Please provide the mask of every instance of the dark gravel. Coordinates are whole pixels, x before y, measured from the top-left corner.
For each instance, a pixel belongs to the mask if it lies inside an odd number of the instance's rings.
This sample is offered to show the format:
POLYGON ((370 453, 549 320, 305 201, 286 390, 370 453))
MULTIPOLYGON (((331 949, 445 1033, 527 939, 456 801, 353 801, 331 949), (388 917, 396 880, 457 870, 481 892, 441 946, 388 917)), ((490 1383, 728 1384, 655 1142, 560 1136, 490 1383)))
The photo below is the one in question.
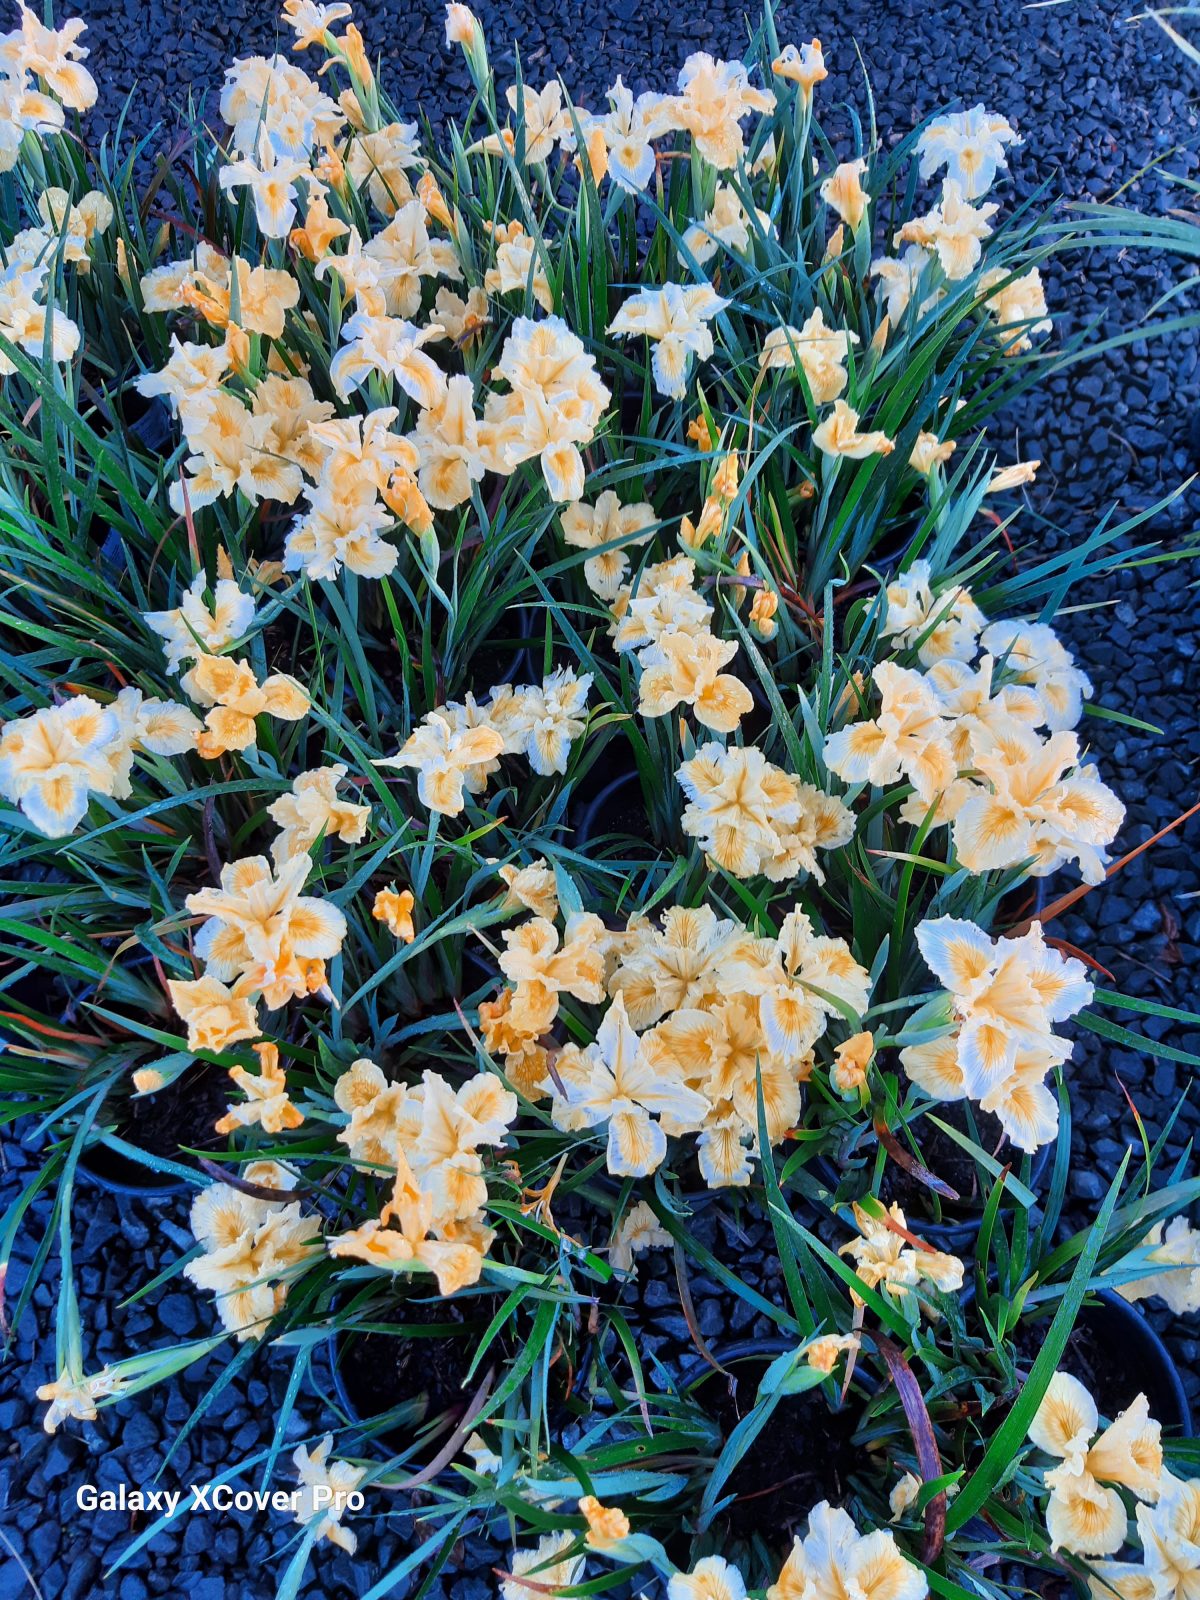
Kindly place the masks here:
MULTIPOLYGON (((823 105, 866 105, 855 42, 870 70, 879 127, 899 131, 956 96, 1009 115, 1026 139, 997 198, 1027 194, 1044 181, 1069 198, 1123 198, 1152 213, 1188 203, 1165 175, 1195 173, 1197 78, 1153 23, 1128 22, 1124 0, 1028 8, 997 0, 981 3, 822 3, 805 11, 779 6, 781 37, 822 37, 834 73, 821 90, 823 105)), ((195 1374, 47 1439, 31 1393, 50 1373, 55 1281, 43 1283, 0 1384, 0 1600, 30 1592, 26 1571, 46 1598, 188 1596, 190 1600, 231 1600, 273 1594, 288 1528, 279 1517, 252 1525, 246 1517, 180 1524, 107 1584, 100 1573, 130 1538, 115 1516, 84 1521, 73 1510, 77 1482, 148 1478, 206 1385, 195 1374)), ((1200 341, 1191 333, 1123 349, 1062 375, 993 428, 1003 451, 1044 460, 1024 539, 1046 549, 1077 541, 1115 507, 1119 517, 1153 504, 1194 471, 1187 421, 1200 396, 1200 341)), ((1080 594, 1061 627, 1108 707, 1159 725, 1161 736, 1089 719, 1084 728, 1130 813, 1118 848, 1134 848, 1197 798, 1197 620, 1189 565, 1144 566, 1080 594)), ((531 80, 560 73, 578 101, 595 104, 618 73, 635 89, 664 86, 690 48, 737 55, 746 36, 742 5, 721 0, 685 12, 660 0, 566 0, 553 8, 525 1, 478 7, 502 71, 504 40, 515 37, 531 80)), ((276 34, 274 6, 251 0, 201 7, 174 0, 83 0, 93 66, 105 88, 91 129, 113 124, 126 95, 136 88, 131 127, 164 139, 188 95, 215 91, 227 58, 271 50, 276 34)), ((1200 828, 1195 819, 1063 918, 1056 930, 1108 969, 1118 990, 1196 1010, 1200 947, 1200 828)), ((186 1237, 186 1199, 148 1203, 91 1192, 76 1211, 75 1245, 83 1321, 93 1364, 211 1324, 211 1306, 180 1279, 144 1305, 118 1310, 120 1296, 151 1277, 186 1237)), ((1087 1221, 1135 1129, 1123 1088, 1155 1131, 1188 1085, 1189 1069, 1083 1035, 1072 1070, 1076 1122, 1071 1222, 1087 1221)), ((376 0, 359 18, 393 95, 409 113, 464 107, 469 87, 459 55, 444 50, 441 0, 376 0)), ((1061 333, 1101 317, 1100 337, 1131 328, 1187 269, 1168 259, 1090 257, 1055 263, 1047 276, 1050 307, 1061 333)), ((264 1443, 287 1377, 283 1362, 264 1357, 186 1443, 179 1469, 222 1465, 264 1443)), ((362 1518, 357 1562, 325 1546, 303 1592, 337 1598, 362 1594, 406 1545, 403 1521, 362 1518)), ((435 1600, 483 1600, 495 1592, 488 1551, 471 1540, 431 1592, 435 1600)), ((661 1261, 651 1267, 641 1296, 667 1344, 683 1336, 674 1288, 661 1261)), ((1196 496, 1190 491, 1154 519, 1148 531, 1170 551, 1196 526, 1196 496)), ((1200 1364, 1194 1330, 1159 1317, 1194 1397, 1200 1397, 1200 1364)), ((723 1300, 703 1280, 691 1284, 703 1333, 722 1336, 723 1300)), ((1170 1046, 1200 1054, 1200 1029, 1154 1020, 1143 1031, 1170 1046)), ((1200 1107, 1185 1104, 1170 1145, 1174 1154, 1200 1132, 1200 1107)), ((739 1264, 767 1268, 773 1252, 756 1235, 736 1243, 739 1264)), ((27 1158, 9 1144, 2 1184, 12 1194, 28 1173, 27 1158)), ((319 1425, 315 1401, 302 1402, 297 1432, 319 1425)), ((728 1335, 761 1334, 736 1307, 728 1335)))

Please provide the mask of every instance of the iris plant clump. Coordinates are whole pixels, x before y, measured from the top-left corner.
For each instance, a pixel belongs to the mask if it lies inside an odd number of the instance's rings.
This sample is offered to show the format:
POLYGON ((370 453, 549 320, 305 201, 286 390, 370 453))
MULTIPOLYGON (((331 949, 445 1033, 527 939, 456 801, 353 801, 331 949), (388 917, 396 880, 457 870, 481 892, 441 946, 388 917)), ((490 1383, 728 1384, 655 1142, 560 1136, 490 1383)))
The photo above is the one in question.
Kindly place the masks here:
POLYGON ((300 1383, 408 1341, 431 1319, 463 1358, 449 1405, 379 1386, 376 1419, 327 1394, 329 1431, 295 1451, 304 1525, 279 1591, 292 1594, 319 1538, 351 1551, 373 1489, 424 1489, 409 1551, 381 1584, 447 1559, 458 1530, 485 1526, 514 1549, 500 1580, 506 1600, 634 1576, 676 1599, 991 1596, 996 1562, 1062 1560, 1097 1593, 1174 1600, 1200 1572, 1187 1454, 1136 1393, 1111 1420, 1060 1363, 1088 1292, 1107 1285, 1196 1308, 1195 1177, 1154 1178, 1166 1133, 1113 1179, 1093 1228, 1064 1238, 1075 1032, 1130 1038, 1104 1011, 1136 1008, 1052 931, 1059 903, 1032 894, 1052 874, 1096 889, 1115 868, 1124 807, 1089 754, 1086 727, 1103 702, 1053 627, 1075 584, 1157 554, 1132 544, 1140 516, 1045 556, 1019 525, 1038 462, 999 462, 986 426, 1008 399, 1082 348, 1057 338, 1040 266, 1103 237, 1005 192, 1022 139, 997 112, 951 109, 885 147, 871 125, 839 149, 821 129, 822 45, 781 42, 768 10, 740 61, 688 54, 673 85, 635 97, 620 80, 589 110, 561 83, 499 82, 469 8, 447 7, 446 47, 465 51, 475 98, 439 147, 390 102, 348 5, 284 0, 295 53, 232 63, 214 117, 138 198, 139 151, 93 150, 78 119, 97 97, 74 22, 46 28, 27 9, 0 44, 4 267, 0 276, 0 562, 5 582, 1 756, 6 1117, 25 1119, 45 1164, 4 1225, 5 1262, 34 1192, 52 1189, 63 1280, 49 1430, 205 1361, 215 1381, 268 1344, 294 1367, 266 1474, 272 1475, 300 1383), (193 1249, 171 1267, 212 1299, 210 1334, 94 1370, 71 1276, 71 1219, 81 1175, 104 1149, 192 1188, 193 1249), (635 1283, 666 1250, 701 1362, 729 1376, 697 1327, 687 1276, 701 1270, 777 1332, 731 1430, 712 1414, 682 1352, 649 1354, 635 1283), (846 1425, 845 1472, 784 1525, 739 1545, 728 1518, 774 1413, 797 1405, 846 1425), (779 1275, 753 1282, 703 1243, 705 1209, 768 1225, 779 1275), (137 1142, 137 1110, 162 1096, 179 1125, 170 1149, 137 1142), (225 1111, 194 1127, 197 1073, 224 1085, 225 1111), (1031 1361, 1019 1340, 1033 1312, 1052 1315, 1031 1361))

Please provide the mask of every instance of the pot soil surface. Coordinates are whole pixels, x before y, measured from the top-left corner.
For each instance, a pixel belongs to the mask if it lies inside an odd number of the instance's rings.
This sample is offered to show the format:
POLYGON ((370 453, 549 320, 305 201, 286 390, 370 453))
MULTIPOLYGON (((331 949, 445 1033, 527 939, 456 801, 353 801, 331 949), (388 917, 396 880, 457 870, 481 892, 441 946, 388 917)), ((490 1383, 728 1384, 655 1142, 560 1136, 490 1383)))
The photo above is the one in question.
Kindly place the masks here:
MULTIPOLYGON (((856 1460, 852 1442, 856 1424, 853 1399, 839 1411, 832 1411, 820 1389, 784 1397, 724 1485, 723 1494, 737 1496, 720 1516, 716 1525, 723 1533, 722 1550, 733 1544, 749 1547, 759 1540, 767 1545, 779 1564, 787 1557, 794 1533, 805 1533, 809 1512, 823 1500, 842 1505, 850 1494, 849 1476, 856 1460)), ((735 1363, 736 1390, 719 1374, 714 1374, 703 1395, 705 1407, 726 1440, 743 1416, 750 1410, 768 1360, 735 1363)))
MULTIPOLYGON (((979 1215, 986 1198, 979 1185, 979 1170, 974 1157, 924 1117, 913 1128, 925 1166, 959 1195, 956 1201, 939 1196, 943 1221, 952 1222, 979 1215)), ((898 1201, 908 1218, 936 1220, 934 1190, 889 1158, 883 1175, 880 1198, 887 1204, 898 1201)), ((1022 1153, 1004 1141, 1004 1131, 996 1116, 977 1109, 973 1112, 980 1148, 1004 1164, 1011 1163, 1015 1176, 1020 1176, 1022 1153)), ((953 1103, 936 1107, 936 1116, 972 1138, 963 1105, 953 1103)), ((905 1140, 901 1137, 902 1148, 911 1153, 905 1140)))
POLYGON ((380 1440, 398 1450, 412 1444, 414 1425, 421 1428, 443 1416, 444 1424, 422 1452, 427 1459, 436 1452, 467 1409, 489 1366, 508 1367, 515 1352, 502 1333, 470 1382, 467 1374, 495 1307, 490 1301, 476 1317, 469 1314, 467 1302, 413 1299, 402 1300, 384 1316, 368 1317, 370 1321, 395 1325, 392 1332, 342 1333, 337 1342, 338 1372, 346 1399, 358 1420, 364 1421, 415 1401, 421 1413, 416 1423, 408 1420, 378 1434, 380 1440))
MULTIPOLYGON (((100 1121, 113 1126, 117 1136, 150 1155, 191 1165, 185 1150, 214 1150, 225 1147, 225 1138, 215 1132, 215 1125, 228 1107, 228 1082, 225 1074, 209 1063, 197 1063, 173 1082, 150 1096, 123 1096, 102 1110, 100 1121)), ((173 1187, 178 1180, 128 1158, 106 1145, 98 1144, 86 1149, 80 1165, 104 1182, 141 1188, 173 1187)))
MULTIPOLYGON (((1178 1410, 1176 1396, 1167 1373, 1147 1359, 1142 1349, 1130 1348, 1120 1316, 1102 1303, 1082 1309, 1058 1366, 1082 1382, 1094 1398, 1101 1416, 1112 1420, 1141 1393, 1147 1394, 1150 1414, 1168 1427, 1177 1421, 1178 1410)), ((1043 1344, 1048 1321, 1022 1322, 1015 1340, 1018 1355, 1025 1369, 1032 1365, 1043 1344)))

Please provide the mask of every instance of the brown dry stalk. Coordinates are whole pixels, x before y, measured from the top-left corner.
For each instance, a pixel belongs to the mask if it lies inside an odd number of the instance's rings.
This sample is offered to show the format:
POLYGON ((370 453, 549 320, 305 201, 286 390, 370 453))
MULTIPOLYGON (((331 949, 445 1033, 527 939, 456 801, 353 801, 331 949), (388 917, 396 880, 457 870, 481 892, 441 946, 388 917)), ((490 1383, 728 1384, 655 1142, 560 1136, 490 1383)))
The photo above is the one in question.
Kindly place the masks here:
MULTIPOLYGON (((674 1266, 682 1310, 693 1341, 699 1353, 709 1366, 728 1377, 733 1377, 716 1359, 701 1334, 686 1274, 686 1259, 680 1243, 676 1240, 674 1246, 674 1266)), ((643 1399, 643 1412, 646 1405, 643 1399)))
POLYGON ((1109 866, 1100 884, 1082 884, 1053 901, 1033 918, 1029 919, 1019 926, 1009 930, 1010 935, 1019 936, 1028 931, 1034 919, 1044 925, 1061 914, 1111 878, 1135 858, 1192 817, 1200 812, 1200 802, 1197 802, 1138 846, 1109 866))
POLYGON ((957 1200, 961 1198, 958 1192, 928 1169, 914 1156, 903 1148, 896 1137, 880 1118, 874 1121, 874 1131, 891 1158, 903 1169, 924 1185, 946 1199, 957 1200))
MULTIPOLYGON (((923 1481, 930 1482, 942 1476, 942 1465, 931 1421, 919 1383, 899 1347, 879 1331, 872 1330, 871 1335, 886 1363, 900 1399, 913 1441, 923 1481)), ((940 1490, 930 1501, 925 1510, 925 1531, 921 1559, 927 1565, 936 1560, 944 1543, 947 1501, 945 1490, 940 1490)))
POLYGON ((457 1454, 477 1417, 483 1408, 496 1376, 495 1366, 489 1368, 460 1420, 443 1447, 425 1467, 411 1476, 397 1483, 379 1483, 377 1487, 391 1491, 410 1490, 432 1480, 457 1454))

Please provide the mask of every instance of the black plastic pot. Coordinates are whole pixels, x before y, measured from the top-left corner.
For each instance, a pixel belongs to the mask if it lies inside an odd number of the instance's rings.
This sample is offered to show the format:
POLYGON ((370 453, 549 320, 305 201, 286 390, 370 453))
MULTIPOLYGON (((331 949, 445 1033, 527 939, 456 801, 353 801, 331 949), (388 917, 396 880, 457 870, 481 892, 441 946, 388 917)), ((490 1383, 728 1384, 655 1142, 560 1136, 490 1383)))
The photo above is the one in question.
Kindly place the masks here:
POLYGON ((360 1425, 369 1420, 363 1414, 347 1388, 343 1368, 343 1355, 342 1346, 344 1335, 340 1330, 329 1333, 325 1342, 326 1350, 333 1386, 338 1402, 347 1416, 355 1423, 360 1425))
POLYGON ((101 1140, 83 1151, 77 1165, 77 1171, 98 1187, 114 1194, 150 1199, 181 1193, 193 1187, 187 1180, 141 1165, 101 1140))
MULTIPOLYGON (((210 1140, 213 1148, 223 1148, 223 1141, 212 1131, 226 1104, 225 1079, 219 1068, 195 1062, 173 1083, 156 1092, 180 1101, 178 1124, 171 1131, 178 1134, 179 1143, 201 1149, 210 1140), (203 1116, 188 1121, 185 1112, 202 1108, 203 1116)), ((83 1150, 77 1168, 100 1187, 114 1193, 149 1198, 184 1192, 192 1187, 188 1180, 128 1157, 101 1138, 83 1150)), ((134 1125, 137 1116, 134 1108, 151 1102, 122 1099, 116 1094, 100 1114, 101 1125, 112 1126, 117 1137, 134 1148, 163 1159, 187 1166, 188 1160, 177 1148, 157 1149, 152 1141, 143 1141, 134 1125)), ((170 1122, 171 1106, 168 1101, 166 1119, 170 1122)))
POLYGON ((574 818, 574 847, 581 850, 587 842, 606 834, 621 833, 649 839, 650 825, 643 798, 640 777, 635 769, 621 772, 609 779, 597 793, 580 807, 574 818))
MULTIPOLYGON (((1186 1439, 1194 1436, 1191 1404, 1174 1358, 1140 1309, 1111 1289, 1093 1291, 1078 1315, 1071 1334, 1090 1330, 1097 1344, 1116 1353, 1123 1370, 1129 1373, 1129 1391, 1110 1407, 1099 1404, 1101 1414, 1111 1417, 1128 1406, 1140 1391, 1147 1395, 1150 1415, 1168 1431, 1186 1439)), ((969 1319, 976 1295, 976 1284, 968 1281, 959 1298, 969 1319)), ((1072 1371, 1070 1339, 1060 1363, 1060 1370, 1072 1371)), ((1074 1374, 1091 1387, 1086 1374, 1074 1374)), ((1101 1403, 1104 1397, 1097 1393, 1094 1397, 1101 1403)))
MULTIPOLYGON (((1098 1319, 1106 1326, 1102 1338, 1118 1349, 1130 1372, 1131 1389, 1124 1404, 1130 1403, 1138 1392, 1146 1392, 1150 1415, 1168 1431, 1190 1439, 1193 1426, 1190 1402, 1173 1358, 1139 1309, 1111 1290, 1102 1290, 1081 1311, 1076 1327, 1098 1319)), ((1066 1600, 1074 1594, 1068 1572, 1060 1563, 1048 1568, 1014 1560, 1000 1563, 999 1578, 1007 1592, 1023 1591, 1037 1600, 1066 1600)), ((961 1530, 963 1539, 987 1542, 994 1533, 981 1518, 971 1518, 961 1530)), ((970 1284, 962 1299, 969 1304, 975 1286, 970 1284)), ((1069 1371, 1069 1359, 1063 1363, 1069 1371)))
POLYGON ((175 439, 175 424, 169 407, 161 397, 152 397, 148 402, 144 402, 144 408, 139 416, 129 424, 129 430, 147 450, 162 454, 175 439))
MULTIPOLYGON (((769 1335, 760 1339, 747 1339, 718 1344, 712 1348, 713 1357, 723 1366, 732 1366, 739 1362, 755 1360, 767 1365, 778 1356, 797 1347, 799 1340, 779 1335, 769 1335)), ((680 1373, 680 1389, 689 1387, 704 1377, 721 1378, 704 1356, 695 1355, 680 1373)))
MULTIPOLYGON (((734 1497, 699 1533, 699 1542, 678 1553, 689 1566, 698 1555, 718 1550, 745 1573, 753 1587, 765 1586, 777 1574, 795 1534, 803 1533, 811 1511, 823 1498, 840 1503, 849 1492, 851 1476, 861 1468, 862 1452, 853 1443, 868 1393, 860 1375, 855 1377, 848 1402, 832 1406, 824 1384, 780 1399, 757 1438, 722 1487, 721 1495, 734 1497), (765 1572, 761 1564, 768 1553, 770 1558, 765 1572)), ((733 1393, 726 1377, 698 1356, 685 1368, 680 1381, 726 1441, 751 1409, 760 1378, 773 1360, 796 1349, 800 1340, 773 1334, 764 1338, 734 1341, 714 1346, 713 1355, 739 1382, 733 1393)))
POLYGON ((1176 1363, 1165 1345, 1140 1309, 1112 1290, 1101 1290, 1096 1297, 1096 1305, 1085 1306, 1079 1318, 1105 1327, 1105 1342, 1120 1350, 1134 1381, 1135 1392, 1146 1392, 1149 1402, 1150 1414, 1167 1429, 1177 1429, 1180 1436, 1190 1438, 1193 1433, 1193 1420, 1190 1402, 1176 1363))
MULTIPOLYGON (((388 1399, 382 1391, 377 1410, 365 1410, 346 1378, 346 1345, 373 1339, 388 1341, 392 1336, 341 1329, 329 1333, 326 1344, 334 1389, 340 1405, 353 1423, 369 1429, 375 1416, 383 1414, 419 1394, 420 1388, 412 1395, 388 1399)), ((429 1279, 429 1300, 415 1297, 411 1314, 405 1314, 396 1320, 446 1322, 465 1319, 464 1314, 473 1302, 467 1297, 438 1302, 431 1278, 429 1279), (422 1309, 430 1313, 422 1318, 422 1309)), ((397 1423, 394 1427, 367 1435, 367 1442, 372 1444, 386 1457, 393 1456, 412 1440, 412 1424, 397 1423)), ((407 1342, 421 1343, 431 1349, 455 1337, 465 1348, 464 1371, 473 1356, 475 1347, 468 1328, 462 1334, 437 1338, 415 1335, 407 1342)), ((453 1435, 453 1428, 448 1428, 429 1441, 425 1456, 431 1461, 453 1435)), ((461 1404, 465 1408, 482 1379, 478 1374, 461 1392, 461 1404)), ((421 1363, 421 1371, 432 1370, 432 1360, 421 1363)), ((380 1376, 381 1391, 387 1377, 380 1376)), ((459 1393, 456 1389, 453 1401, 457 1404, 459 1393)), ((486 1326, 486 1314, 481 1320, 481 1327, 486 1326)), ((423 1459, 413 1465, 427 1465, 423 1459)), ((386 1316, 375 1321, 386 1321, 386 1316)))
MULTIPOLYGON (((366 1414, 351 1393, 346 1381, 344 1368, 346 1335, 342 1332, 334 1332, 329 1335, 326 1341, 327 1353, 334 1389, 339 1405, 352 1422, 359 1426, 369 1426, 373 1419, 372 1415, 366 1414)), ((398 1423, 395 1428, 386 1430, 366 1441, 374 1444, 383 1455, 389 1457, 403 1448, 402 1429, 398 1423), (396 1438, 396 1449, 390 1449, 386 1442, 395 1432, 396 1438)))
MULTIPOLYGON (((474 654, 466 659, 465 669, 470 679, 466 686, 478 697, 485 694, 492 686, 527 684, 535 677, 532 648, 528 643, 514 650, 510 658, 506 651, 502 659, 503 664, 497 666, 494 672, 481 669, 474 654)), ((527 607, 515 607, 504 613, 504 623, 513 623, 513 631, 519 638, 527 640, 531 638, 533 615, 527 607)), ((485 643, 481 648, 481 655, 487 648, 485 643)))

